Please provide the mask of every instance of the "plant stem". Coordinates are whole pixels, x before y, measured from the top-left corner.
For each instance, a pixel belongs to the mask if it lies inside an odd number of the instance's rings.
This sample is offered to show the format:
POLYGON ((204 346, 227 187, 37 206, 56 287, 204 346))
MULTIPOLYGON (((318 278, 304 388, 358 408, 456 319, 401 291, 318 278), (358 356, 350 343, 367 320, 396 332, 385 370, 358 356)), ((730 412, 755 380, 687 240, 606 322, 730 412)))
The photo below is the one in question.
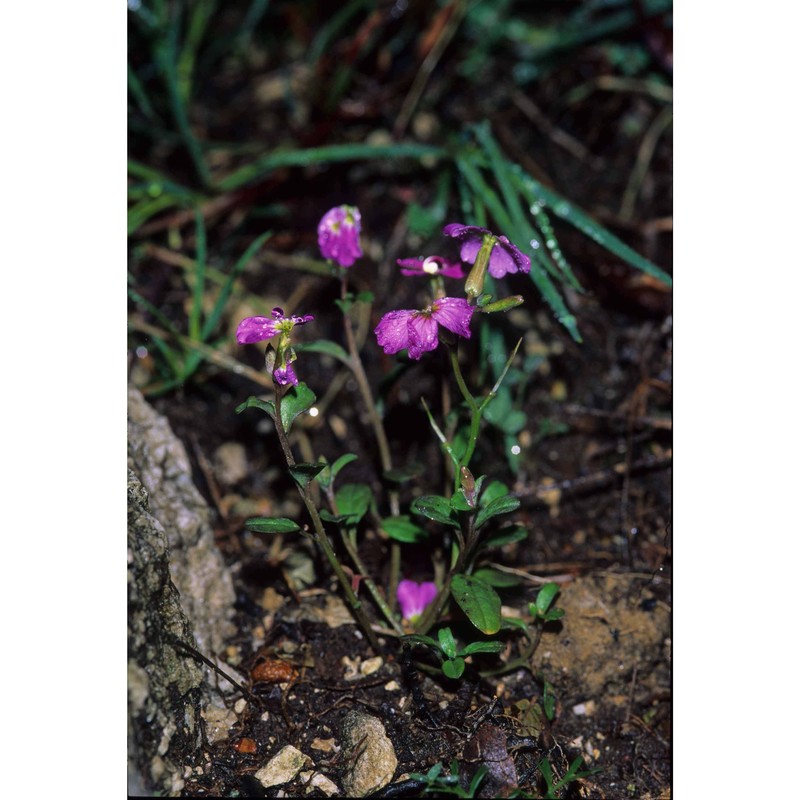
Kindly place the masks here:
MULTIPOLYGON (((337 577, 354 616, 364 632, 370 645, 376 653, 380 652, 380 648, 377 638, 365 613, 361 601, 357 598, 327 535, 315 504, 313 500, 301 486, 297 485, 298 491, 311 518, 317 540, 321 548, 337 577)), ((286 391, 286 387, 276 385, 275 420, 276 431, 288 466, 293 468, 296 464, 289 443, 287 434, 283 425, 281 415, 281 406, 282 398, 286 391)))
MULTIPOLYGON (((349 365, 367 409, 368 414, 376 439, 383 473, 389 472, 393 467, 391 452, 381 417, 378 412, 367 376, 363 366, 349 314, 343 310, 343 321, 346 341, 349 354, 349 365)), ((394 611, 397 585, 399 580, 400 556, 399 544, 393 539, 390 544, 390 569, 388 593, 390 608, 394 611)), ((389 489, 388 496, 391 515, 398 516, 400 512, 398 492, 389 489)), ((347 277, 346 273, 340 277, 340 294, 342 301, 346 301, 347 293, 347 277)))
POLYGON ((466 450, 455 470, 455 483, 457 492, 460 479, 460 468, 468 465, 476 447, 483 410, 483 406, 480 406, 467 387, 460 368, 457 345, 449 348, 451 364, 458 387, 468 406, 471 414, 469 432, 469 437, 466 450))

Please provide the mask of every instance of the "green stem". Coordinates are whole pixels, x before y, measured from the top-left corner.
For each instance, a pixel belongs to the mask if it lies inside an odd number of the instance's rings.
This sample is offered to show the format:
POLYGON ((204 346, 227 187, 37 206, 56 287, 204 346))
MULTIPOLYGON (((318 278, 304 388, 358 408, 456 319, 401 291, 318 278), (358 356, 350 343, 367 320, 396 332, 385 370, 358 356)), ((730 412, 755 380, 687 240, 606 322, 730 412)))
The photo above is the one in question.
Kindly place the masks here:
MULTIPOLYGON (((365 634, 370 645, 376 653, 381 651, 377 638, 365 613, 361 601, 357 598, 327 535, 313 499, 298 484, 297 489, 311 518, 317 541, 331 566, 340 584, 353 613, 365 634)), ((281 404, 286 388, 282 386, 276 386, 275 415, 275 424, 278 437, 288 466, 293 468, 296 463, 289 444, 288 437, 283 425, 281 415, 281 404)))
MULTIPOLYGON (((349 366, 364 401, 377 443, 383 473, 389 472, 393 467, 391 452, 381 417, 377 410, 372 391, 363 366, 349 314, 343 311, 345 336, 349 355, 349 366)), ((390 568, 388 594, 392 611, 395 606, 396 591, 399 580, 400 562, 400 548, 396 540, 390 543, 390 568)), ((388 495, 391 516, 398 516, 400 512, 399 497, 397 491, 389 490, 388 495)), ((345 301, 347 294, 347 275, 343 274, 340 281, 341 299, 345 301)))
POLYGON ((468 466, 475 449, 477 443, 482 415, 485 404, 479 405, 467 387, 462 374, 458 358, 457 345, 450 348, 450 359, 456 382, 471 412, 468 443, 465 452, 455 470, 455 490, 458 490, 460 478, 460 468, 468 466))

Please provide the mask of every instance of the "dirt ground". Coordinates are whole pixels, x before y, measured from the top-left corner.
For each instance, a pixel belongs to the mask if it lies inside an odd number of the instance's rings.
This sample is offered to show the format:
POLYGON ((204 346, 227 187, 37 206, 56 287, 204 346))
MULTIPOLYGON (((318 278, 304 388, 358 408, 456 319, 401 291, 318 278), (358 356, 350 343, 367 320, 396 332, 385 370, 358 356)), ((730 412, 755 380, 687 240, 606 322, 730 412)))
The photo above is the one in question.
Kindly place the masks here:
MULTIPOLYGON (((135 349, 150 342, 140 326, 132 325, 130 375, 183 442, 192 460, 193 480, 213 510, 215 540, 235 579, 237 632, 219 658, 249 678, 249 693, 224 712, 219 735, 209 721, 202 763, 188 765, 183 796, 327 796, 306 774, 267 790, 253 776, 285 744, 302 750, 337 786, 344 769, 338 731, 352 709, 367 710, 382 721, 398 759, 393 782, 375 796, 420 797, 423 786, 408 776, 457 759, 467 777, 482 763, 512 763, 513 769, 490 771, 477 796, 545 796, 539 763, 546 758, 558 778, 579 755, 587 773, 558 796, 593 798, 669 798, 671 794, 671 488, 672 307, 671 288, 632 269, 572 228, 557 225, 559 240, 584 290, 565 293, 584 340, 578 345, 555 319, 528 280, 508 283, 526 302, 507 316, 507 329, 523 337, 523 352, 537 364, 521 404, 527 419, 518 460, 507 459, 502 435, 489 426, 476 456, 481 472, 505 481, 522 504, 514 516, 529 535, 496 553, 496 564, 516 574, 520 583, 502 592, 505 607, 525 609, 544 579, 558 583, 563 618, 547 626, 529 663, 510 672, 484 676, 470 663, 461 682, 438 678, 404 654, 393 637, 381 637, 382 653, 372 652, 344 607, 328 569, 305 539, 248 533, 243 521, 258 515, 301 518, 301 503, 281 464, 278 440, 262 414, 234 412, 249 395, 268 395, 251 379, 207 360, 186 384, 160 394, 153 353, 135 349), (545 687, 556 698, 553 719, 541 716, 545 687), (501 751, 494 759, 474 750, 485 738, 501 751)), ((668 131, 657 140, 632 214, 620 214, 620 198, 659 104, 645 95, 597 91, 565 111, 558 98, 582 79, 614 72, 601 48, 585 47, 526 93, 549 123, 534 123, 512 87, 483 76, 492 93, 447 84, 425 119, 438 126, 488 117, 508 156, 554 187, 667 272, 671 265, 671 140, 668 131), (555 126, 581 148, 563 146, 555 126)), ((353 273, 354 286, 375 292, 370 331, 384 308, 411 308, 415 289, 384 282, 387 255, 408 255, 407 203, 429 204, 435 191, 423 172, 395 173, 390 164, 354 164, 278 171, 252 206, 251 197, 207 217, 209 252, 223 262, 264 229, 253 209, 269 201, 284 208, 264 253, 247 268, 222 320, 230 338, 220 351, 260 371, 264 355, 258 347, 238 348, 231 336, 239 319, 251 313, 251 297, 316 317, 313 336, 341 341, 335 281, 284 265, 292 255, 316 256, 316 221, 339 201, 358 205, 364 219, 366 257, 353 273)), ((333 360, 305 354, 303 379, 328 403, 326 412, 298 423, 293 441, 300 456, 357 454, 346 479, 380 486, 376 450, 355 385, 333 360)), ((173 259, 196 249, 193 227, 173 214, 138 232, 131 242, 131 270, 151 303, 177 321, 191 299, 173 259)), ((406 373, 385 405, 386 430, 399 462, 426 465, 410 494, 441 477, 441 453, 418 401, 431 393, 440 362, 432 356, 406 373)), ((222 74, 198 97, 217 139, 242 136, 280 143, 290 111, 282 107, 248 122, 239 109, 264 101, 266 67, 222 74)), ((310 113, 306 139, 323 144, 360 102, 365 126, 376 129, 400 110, 404 74, 370 75, 358 61, 359 77, 338 117, 310 113)), ((379 586, 388 576, 387 543, 367 524, 359 543, 365 563, 379 586)), ((130 148, 142 161, 181 172, 180 150, 133 134, 130 148)), ((370 339, 364 349, 367 374, 377 386, 392 366, 370 339)), ((403 565, 411 577, 426 569, 426 552, 403 565)), ((142 324, 158 322, 134 302, 130 317, 142 324)), ((492 665, 499 668, 517 654, 513 644, 492 665)))

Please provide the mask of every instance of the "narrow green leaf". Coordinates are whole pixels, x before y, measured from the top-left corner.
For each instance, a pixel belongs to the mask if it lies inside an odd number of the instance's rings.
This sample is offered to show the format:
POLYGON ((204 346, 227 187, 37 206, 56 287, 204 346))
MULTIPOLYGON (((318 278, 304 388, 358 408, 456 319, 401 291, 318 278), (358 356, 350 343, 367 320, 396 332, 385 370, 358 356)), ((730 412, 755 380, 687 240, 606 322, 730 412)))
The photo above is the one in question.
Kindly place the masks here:
POLYGON ((507 495, 504 497, 499 497, 492 501, 481 509, 476 517, 475 524, 476 528, 480 528, 483 525, 491 518, 498 515, 512 512, 520 506, 520 499, 507 495))
POLYGON ((261 517, 248 519, 244 526, 247 530, 258 533, 289 533, 301 530, 300 526, 295 522, 286 518, 268 518, 261 517))
POLYGON ((284 429, 288 433, 294 420, 301 414, 307 411, 312 406, 316 399, 314 392, 302 381, 289 390, 283 397, 281 401, 281 419, 284 429))
POLYGON ((521 579, 517 576, 486 567, 475 570, 473 574, 476 577, 497 588, 507 588, 516 586, 521 583, 521 579))
POLYGON ((523 194, 531 205, 543 201, 559 218, 572 225, 606 249, 636 268, 662 281, 668 286, 672 286, 672 279, 668 274, 647 259, 640 255, 576 206, 528 175, 516 165, 514 172, 516 182, 523 194))
POLYGON ((230 191, 261 178, 277 169, 288 166, 311 166, 317 164, 330 164, 348 161, 377 159, 389 163, 398 158, 410 158, 418 160, 428 157, 446 157, 448 152, 444 149, 436 146, 411 143, 404 143, 389 145, 372 145, 356 143, 323 146, 304 150, 273 151, 236 170, 217 183, 216 188, 222 191, 230 191))
POLYGON ((483 545, 483 549, 496 548, 502 547, 508 544, 524 541, 528 535, 528 531, 521 526, 516 525, 512 527, 504 529, 498 534, 487 539, 483 545))
POLYGON ((489 642, 474 642, 468 645, 459 652, 459 655, 465 657, 477 653, 498 653, 502 651, 505 646, 503 642, 497 641, 493 641, 489 642))
POLYGON ((222 286, 211 313, 204 323, 201 333, 202 340, 206 341, 216 328, 219 322, 225 306, 231 294, 236 280, 256 253, 272 233, 267 231, 256 238, 237 261, 222 286))
POLYGON ((460 678, 465 669, 465 662, 463 658, 457 657, 452 659, 446 660, 442 663, 442 671, 448 678, 455 679, 460 678))
POLYGON ((413 522, 405 515, 386 518, 382 520, 381 527, 392 540, 408 543, 415 543, 427 537, 427 532, 422 528, 413 522))
POLYGON ((438 522, 458 528, 458 524, 453 518, 449 501, 445 498, 441 496, 431 495, 426 495, 415 499, 411 505, 411 510, 416 513, 438 522))
POLYGON ((343 515, 335 515, 325 509, 319 509, 319 515, 322 520, 338 525, 348 525, 350 518, 343 515))
POLYGON ((494 589, 482 580, 462 574, 456 574, 452 579, 451 592, 455 600, 475 627, 489 635, 496 633, 501 628, 501 599, 494 589))

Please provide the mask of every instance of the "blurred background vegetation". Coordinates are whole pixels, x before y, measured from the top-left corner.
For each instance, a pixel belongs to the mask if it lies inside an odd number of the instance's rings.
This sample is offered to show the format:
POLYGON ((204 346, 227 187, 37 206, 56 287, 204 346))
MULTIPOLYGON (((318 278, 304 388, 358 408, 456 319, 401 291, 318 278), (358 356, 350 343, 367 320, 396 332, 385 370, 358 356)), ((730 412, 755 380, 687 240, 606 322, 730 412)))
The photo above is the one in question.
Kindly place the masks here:
MULTIPOLYGON (((583 339, 573 300, 585 292, 613 295, 633 291, 661 297, 669 292, 671 217, 671 3, 667 0, 556 0, 533 3, 508 0, 293 2, 193 0, 129 0, 129 274, 131 375, 148 395, 163 394, 220 369, 266 383, 261 372, 240 361, 230 339, 232 314, 239 310, 265 314, 281 280, 326 273, 316 250, 316 223, 327 208, 346 201, 363 208, 365 257, 377 264, 378 279, 387 279, 396 257, 443 251, 441 225, 454 221, 483 225, 508 236, 532 257, 531 287, 575 342, 583 339)), ((282 296, 300 300, 290 288, 282 296)), ((511 382, 522 380, 530 363, 511 382)))

